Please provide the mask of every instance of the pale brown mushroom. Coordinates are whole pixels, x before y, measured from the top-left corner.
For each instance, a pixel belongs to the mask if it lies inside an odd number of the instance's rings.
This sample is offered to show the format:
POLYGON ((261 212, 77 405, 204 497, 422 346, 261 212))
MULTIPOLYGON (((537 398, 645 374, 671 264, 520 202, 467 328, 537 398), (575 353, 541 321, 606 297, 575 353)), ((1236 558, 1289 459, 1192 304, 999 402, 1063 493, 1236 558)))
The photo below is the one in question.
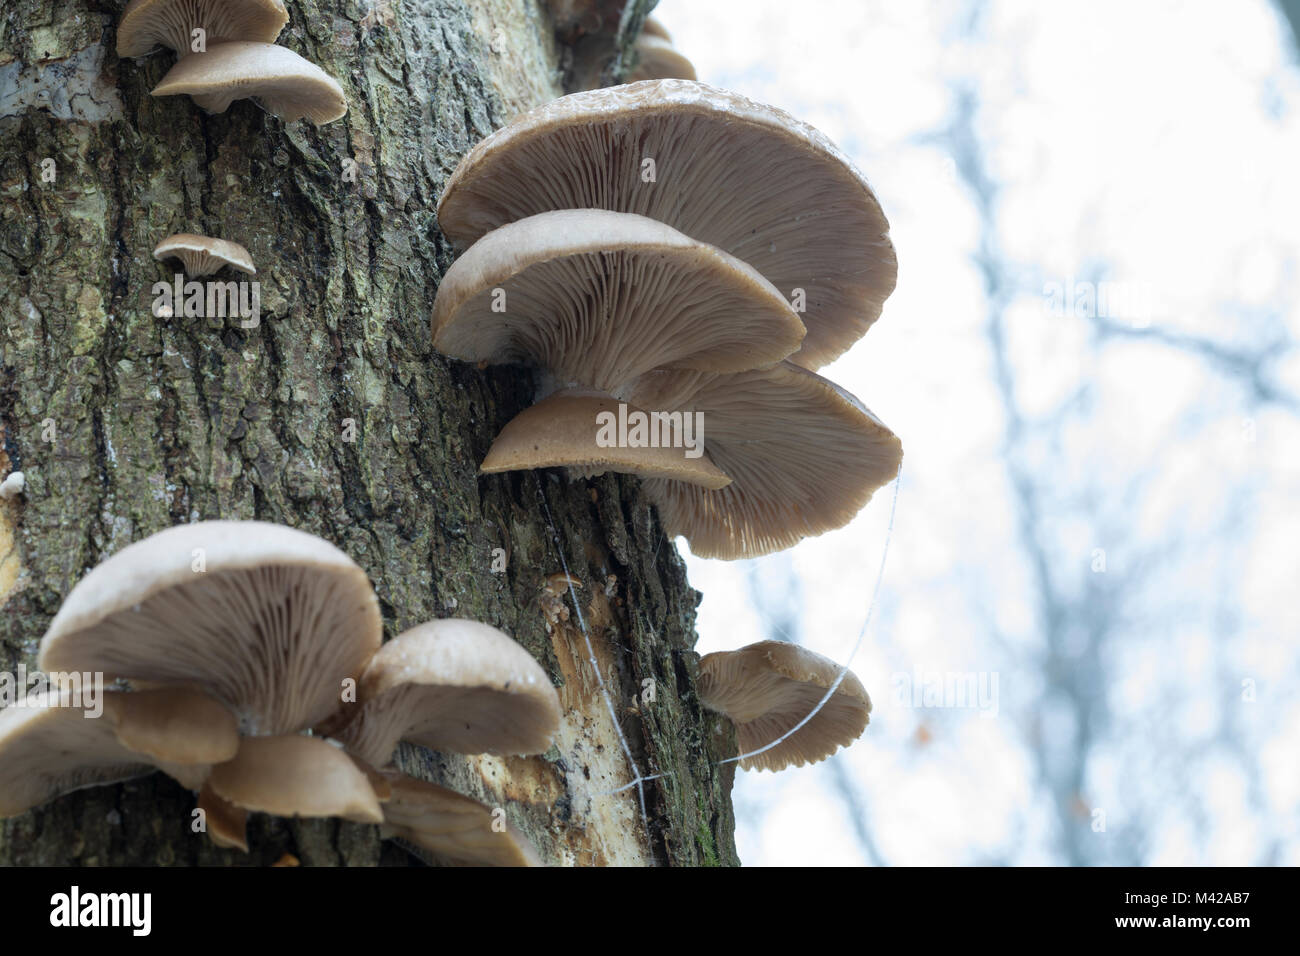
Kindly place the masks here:
MULTIPOLYGON (((549 467, 563 467, 584 478, 607 472, 627 473, 649 478, 664 478, 718 490, 732 481, 703 453, 694 454, 686 445, 681 412, 672 418, 658 419, 600 392, 571 389, 557 392, 521 412, 501 429, 479 469, 484 474, 549 467), (651 424, 641 444, 601 443, 606 421, 638 415, 651 424)), ((702 442, 703 436, 692 435, 691 442, 702 442)))
POLYGON ((726 715, 735 724, 741 754, 754 752, 776 741, 810 715, 844 672, 836 691, 807 723, 777 746, 740 761, 741 768, 777 770, 823 760, 841 747, 847 747, 861 735, 870 721, 871 701, 857 676, 829 659, 799 646, 777 641, 762 641, 737 650, 707 654, 700 660, 699 698, 706 708, 726 715))
POLYGON ((475 621, 447 618, 416 626, 388 642, 372 657, 359 683, 356 703, 345 705, 317 731, 337 738, 362 761, 378 767, 388 764, 400 739, 438 750, 463 753, 534 754, 547 750, 562 718, 557 692, 539 663, 522 647, 496 628, 475 621))
POLYGON ((656 18, 652 16, 647 16, 643 23, 642 32, 642 36, 656 37, 671 43, 672 39, 671 35, 664 25, 656 18))
POLYGON ((901 441, 854 396, 822 377, 787 361, 773 367, 726 375, 678 371, 654 371, 629 387, 628 400, 638 407, 701 413, 707 425, 705 448, 716 466, 733 481, 717 491, 675 480, 656 478, 645 481, 646 494, 656 504, 668 534, 685 536, 696 555, 728 559, 753 557, 790 547, 802 539, 844 526, 867 504, 875 490, 896 477, 902 458, 901 441))
POLYGON ((228 265, 247 274, 256 274, 256 269, 249 253, 243 246, 231 241, 196 234, 180 233, 165 238, 153 251, 153 257, 160 261, 169 258, 180 258, 186 275, 200 277, 212 274, 228 265))
POLYGON ((153 96, 190 95, 198 105, 209 112, 222 113, 234 100, 253 97, 268 111, 289 123, 304 117, 318 125, 340 119, 347 111, 346 98, 340 85, 320 68, 286 47, 261 42, 235 41, 211 45, 206 53, 187 56, 178 61, 151 92, 153 96))
POLYGON ((635 42, 636 65, 628 75, 626 82, 636 82, 646 80, 672 79, 696 80, 696 72, 693 64, 672 45, 671 41, 644 31, 635 42))
POLYGON ((113 727, 118 740, 126 748, 149 758, 153 764, 193 791, 199 789, 211 765, 229 760, 238 749, 238 722, 229 709, 205 693, 185 687, 160 687, 128 693, 109 692, 104 695, 104 716, 113 727))
POLYGON ((753 267, 793 303, 801 304, 808 333, 792 361, 813 369, 841 354, 874 323, 896 282, 897 264, 884 213, 865 179, 825 136, 784 112, 688 79, 636 82, 562 97, 521 115, 474 147, 462 160, 439 198, 438 219, 443 232, 461 249, 501 226, 548 210, 598 208, 638 214, 663 222, 693 239, 720 248, 753 267))
POLYGON ((791 306, 767 280, 738 259, 646 217, 595 209, 550 211, 502 226, 480 239, 451 266, 437 289, 433 315, 434 346, 442 352, 470 362, 526 362, 548 368, 562 384, 576 383, 610 393, 649 370, 665 366, 733 372, 775 362, 798 348, 805 329, 791 306))
POLYGON ((292 733, 321 721, 337 709, 344 679, 357 676, 380 644, 382 628, 377 599, 363 570, 331 543, 299 530, 261 522, 215 521, 175 526, 129 546, 92 570, 68 595, 41 642, 39 660, 44 671, 102 672, 110 679, 193 685, 209 693, 236 714, 245 733, 292 733))
POLYGON ((479 802, 434 784, 418 780, 401 773, 390 772, 385 775, 392 785, 392 799, 383 806, 385 836, 402 840, 428 855, 427 862, 448 866, 543 866, 534 848, 522 832, 499 813, 479 802))
POLYGON ((214 792, 209 781, 205 781, 197 800, 196 807, 203 812, 205 831, 214 845, 223 848, 239 849, 246 853, 249 851, 246 832, 247 810, 223 798, 214 792))
POLYGON ((234 759, 213 768, 208 783, 212 793, 226 802, 253 812, 262 812, 283 817, 339 817, 356 822, 381 823, 384 819, 377 796, 365 773, 343 749, 319 738, 300 735, 244 737, 234 759))
POLYGON ((15 815, 69 791, 144 775, 162 769, 186 786, 197 787, 212 765, 230 759, 240 743, 231 713, 202 693, 180 689, 128 693, 104 691, 102 714, 96 717, 70 689, 38 693, 0 712, 0 817, 15 815))
POLYGON ((193 30, 203 29, 205 46, 230 41, 274 42, 288 20, 288 12, 281 0, 131 0, 123 11, 117 30, 117 53, 120 58, 145 56, 161 45, 170 48, 183 58, 192 52, 193 30))

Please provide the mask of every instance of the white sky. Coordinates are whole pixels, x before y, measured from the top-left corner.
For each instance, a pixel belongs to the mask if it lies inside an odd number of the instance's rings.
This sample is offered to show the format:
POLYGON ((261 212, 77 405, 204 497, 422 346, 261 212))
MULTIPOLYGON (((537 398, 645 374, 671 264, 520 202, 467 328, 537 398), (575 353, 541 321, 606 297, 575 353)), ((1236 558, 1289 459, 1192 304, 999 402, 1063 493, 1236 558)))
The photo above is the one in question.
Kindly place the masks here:
MULTIPOLYGON (((1028 416, 1047 415, 1088 382, 1092 398, 1028 451, 1033 468, 1059 479, 1060 502, 1045 519, 1060 580, 1082 580, 1097 547, 1106 550, 1107 578, 1128 603, 1105 673, 1112 725, 1090 753, 1078 824, 1098 841, 1135 827, 1145 863, 1231 863, 1300 862, 1300 708, 1293 679, 1300 622, 1294 595, 1300 535, 1300 427, 1296 415, 1250 405, 1245 391, 1192 356, 1141 343, 1088 348, 1087 322, 1048 309, 1043 284, 1103 276, 1151 299, 1151 313, 1118 318, 1240 346, 1300 333, 1300 71, 1282 24, 1269 2, 990 3, 976 39, 961 35, 969 4, 805 0, 662 0, 656 13, 705 81, 787 109, 830 135, 869 178, 889 216, 900 263, 899 286, 865 340, 823 372, 856 394, 902 437, 906 454, 896 525, 875 622, 852 666, 874 697, 873 722, 863 740, 836 758, 854 784, 882 858, 893 864, 1061 863, 1059 826, 1025 743, 1035 733, 1068 741, 1074 717, 1045 700, 1033 657, 1042 643, 1001 450, 1007 421, 994 382, 983 280, 973 261, 981 228, 976 207, 943 146, 930 145, 951 119, 954 88, 964 83, 978 95, 981 145, 1000 188, 997 243, 1014 266, 1017 295, 1005 313, 1021 408, 1028 416), (892 675, 916 671, 997 672, 1000 710, 906 708, 893 699, 892 675), (1229 715, 1242 750, 1234 756, 1214 736, 1229 715), (1258 702, 1241 704, 1237 677, 1258 681, 1258 702), (1259 768, 1260 793, 1243 783, 1242 754, 1259 768), (1090 830, 1093 810, 1106 812, 1107 833, 1090 830)), ((751 572, 797 605, 803 643, 842 662, 853 648, 883 548, 891 494, 886 488, 849 527, 752 563, 688 560, 692 582, 703 591, 700 653, 737 647, 770 636, 748 586, 751 572)), ((826 765, 777 774, 739 774, 737 846, 746 865, 866 863, 826 765)), ((1300 394, 1300 358, 1292 350, 1278 383, 1300 394)))

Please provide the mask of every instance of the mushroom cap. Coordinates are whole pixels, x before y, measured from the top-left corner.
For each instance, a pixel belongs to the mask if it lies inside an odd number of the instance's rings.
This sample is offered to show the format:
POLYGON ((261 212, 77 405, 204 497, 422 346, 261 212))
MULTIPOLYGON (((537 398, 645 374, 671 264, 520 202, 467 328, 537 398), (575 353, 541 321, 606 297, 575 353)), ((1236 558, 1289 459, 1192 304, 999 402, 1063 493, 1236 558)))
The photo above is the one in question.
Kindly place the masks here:
POLYGON ((224 266, 229 265, 248 274, 256 274, 256 269, 250 255, 245 247, 231 241, 213 238, 196 234, 180 233, 165 238, 153 251, 153 257, 160 261, 170 257, 178 258, 182 261, 186 274, 192 276, 204 276, 214 273, 224 266))
POLYGON ((777 289, 743 261, 646 217, 597 209, 568 209, 548 212, 505 224, 484 236, 454 262, 438 287, 433 312, 434 345, 442 352, 470 362, 540 364, 561 379, 608 391, 651 369, 668 366, 717 371, 737 371, 775 362, 797 349, 805 331, 798 315, 777 289), (494 310, 504 290, 504 312, 494 310))
POLYGON ((638 57, 637 64, 628 77, 627 82, 676 78, 692 81, 696 80, 696 71, 691 61, 679 52, 669 40, 643 31, 635 42, 634 47, 638 57))
POLYGON ((245 737, 234 759, 214 767, 208 780, 212 793, 231 804, 255 812, 263 812, 282 817, 338 817, 362 823, 383 823, 383 816, 378 798, 365 773, 343 749, 319 738, 300 735, 245 737))
POLYGON ((247 810, 222 798, 213 791, 210 782, 205 781, 197 797, 196 808, 203 810, 206 831, 213 844, 222 848, 237 848, 247 853, 249 849, 246 832, 247 810))
POLYGON ((288 20, 288 12, 281 0, 131 0, 123 12, 117 28, 117 55, 122 58, 145 56, 160 45, 168 47, 183 57, 191 53, 191 31, 196 28, 205 29, 207 46, 227 41, 247 41, 274 42, 288 20))
POLYGON ((360 680, 356 705, 349 705, 319 731, 328 734, 340 723, 347 721, 334 736, 362 760, 374 766, 387 765, 399 739, 438 750, 463 753, 534 754, 547 750, 562 718, 558 695, 543 669, 525 649, 496 628, 468 619, 443 619, 416 626, 385 644, 373 657, 360 680))
POLYGON ((543 866, 542 862, 528 839, 511 823, 505 820, 505 830, 494 831, 492 808, 440 786, 394 772, 385 773, 392 786, 392 798, 383 806, 384 820, 388 835, 407 841, 432 856, 434 862, 449 866, 543 866))
POLYGON ((671 34, 662 23, 656 18, 652 16, 647 16, 643 23, 642 32, 642 36, 656 37, 662 39, 671 43, 672 39, 671 34))
POLYGON ((288 48, 274 44, 249 41, 233 41, 209 46, 207 52, 181 58, 150 93, 155 96, 189 94, 200 107, 214 113, 222 113, 236 99, 256 97, 265 109, 288 122, 305 117, 317 125, 340 119, 347 111, 346 98, 340 85, 320 68, 288 48))
POLYGON ((556 392, 526 409, 505 425, 494 441, 480 468, 481 474, 551 467, 567 467, 589 476, 609 471, 676 480, 713 489, 724 487, 732 481, 705 454, 692 458, 685 456, 686 448, 663 444, 659 447, 600 446, 597 441, 599 414, 619 415, 620 401, 600 392, 570 389, 556 392))
POLYGON ((183 776, 205 776, 211 763, 228 759, 239 745, 229 713, 204 695, 185 690, 131 693, 107 691, 103 693, 103 714, 95 718, 75 702, 70 689, 30 695, 23 703, 0 710, 0 817, 13 816, 69 791, 145 775, 159 769, 172 770, 174 763, 183 776))
MULTIPOLYGON (((747 753, 771 744, 809 715, 843 670, 832 660, 796 645, 778 641, 762 641, 737 650, 706 654, 700 661, 699 698, 706 708, 725 714, 736 725, 740 752, 747 753)), ((871 702, 859 679, 847 670, 835 693, 807 724, 778 746, 740 762, 743 769, 777 770, 819 762, 860 737, 869 722, 871 702)))
POLYGON ((108 721, 86 717, 82 708, 71 706, 67 693, 57 705, 51 693, 30 696, 22 706, 10 706, 0 712, 0 818, 14 816, 70 791, 151 774, 155 769, 143 755, 132 753, 119 743, 108 721))
POLYGON ((180 687, 163 687, 126 693, 108 692, 104 695, 104 713, 113 726, 119 742, 132 752, 144 755, 157 764, 208 765, 224 762, 235 756, 239 746, 238 722, 232 712, 216 700, 201 691, 180 687))
POLYGON ((903 455, 900 440, 852 395, 822 377, 786 361, 773 367, 728 375, 672 371, 654 371, 630 387, 628 400, 639 407, 703 412, 705 425, 705 448, 715 464, 733 481, 717 491, 673 480, 648 479, 645 492, 656 503, 668 534, 685 536, 698 556, 731 559, 757 556, 790 547, 802 539, 844 526, 867 504, 875 490, 895 478, 903 455))
POLYGON ((280 525, 247 521, 212 521, 176 526, 132 544, 92 570, 70 592, 41 642, 39 660, 43 671, 101 671, 107 678, 190 684, 201 688, 235 712, 245 733, 287 733, 311 726, 337 709, 343 679, 360 674, 381 641, 382 628, 377 599, 363 570, 336 547, 313 535, 280 525), (201 550, 206 570, 194 571, 201 550))
POLYGON ((784 112, 687 79, 638 82, 564 96, 522 115, 475 146, 462 160, 445 187, 437 209, 441 229, 462 248, 503 224, 556 208, 600 208, 645 215, 700 241, 720 248, 757 269, 786 297, 805 290, 807 335, 793 361, 815 369, 845 351, 874 322, 895 285, 897 266, 886 219, 866 180, 825 136, 784 112), (655 182, 642 181, 644 159, 655 160, 655 182))

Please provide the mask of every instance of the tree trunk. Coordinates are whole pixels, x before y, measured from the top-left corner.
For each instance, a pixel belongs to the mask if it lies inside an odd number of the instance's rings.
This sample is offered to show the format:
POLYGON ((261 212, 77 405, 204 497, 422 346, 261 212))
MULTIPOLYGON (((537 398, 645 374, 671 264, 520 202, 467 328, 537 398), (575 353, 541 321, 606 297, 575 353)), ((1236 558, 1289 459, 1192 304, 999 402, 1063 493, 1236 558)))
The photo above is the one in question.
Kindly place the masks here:
MULTIPOLYGON (((27 491, 0 504, 0 668, 34 667, 37 644, 65 595, 88 570, 128 544, 173 524, 213 518, 258 519, 300 527, 333 541, 366 569, 380 597, 387 636, 434 617, 467 616, 500 626, 528 648, 555 677, 567 715, 556 749, 537 758, 458 757, 403 747, 401 767, 506 810, 550 863, 735 864, 730 765, 718 766, 735 741, 701 711, 695 692, 695 593, 635 478, 570 480, 549 471, 479 478, 476 469, 497 429, 532 400, 532 375, 518 368, 476 369, 433 351, 429 318, 436 286, 453 257, 435 222, 436 199, 461 154, 516 112, 560 94, 561 56, 546 7, 537 0, 300 0, 281 39, 341 82, 350 104, 345 119, 328 125, 285 124, 245 99, 210 117, 187 98, 147 95, 175 60, 171 52, 120 62, 112 49, 123 0, 7 0, 0 41, 0 476, 22 469, 27 491), (245 329, 240 319, 155 318, 151 288, 176 270, 150 258, 157 241, 174 232, 197 232, 241 242, 254 256, 261 293, 260 326, 245 329), (577 611, 551 580, 566 564, 576 580, 580 609, 636 768, 664 777, 645 783, 645 825, 636 786, 610 795, 636 777, 595 679, 577 611)), ((410 858, 371 827, 328 821, 250 820, 251 855, 217 849, 190 827, 194 796, 158 773, 125 784, 80 791, 2 824, 0 864, 266 864, 289 852, 306 864, 405 863, 410 858)))

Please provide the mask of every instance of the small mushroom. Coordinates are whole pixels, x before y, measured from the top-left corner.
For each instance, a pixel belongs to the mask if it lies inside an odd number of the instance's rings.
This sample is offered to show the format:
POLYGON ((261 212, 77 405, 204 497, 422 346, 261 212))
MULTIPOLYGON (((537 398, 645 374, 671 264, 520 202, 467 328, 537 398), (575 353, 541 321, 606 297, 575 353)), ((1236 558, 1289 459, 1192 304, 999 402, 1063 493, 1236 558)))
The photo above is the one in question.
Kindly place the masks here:
POLYGON ((808 368, 820 367, 842 353, 869 329, 896 284, 897 263, 885 216, 866 180, 824 135, 786 113, 730 92, 687 80, 658 80, 632 83, 564 96, 523 114, 479 143, 464 156, 439 198, 438 219, 443 232, 462 250, 504 224, 556 209, 605 209, 647 216, 748 263, 786 297, 802 306, 807 335, 792 360, 808 368))
POLYGON ((438 750, 462 753, 535 754, 547 750, 562 718, 558 695, 543 669, 526 650, 496 628, 470 620, 444 619, 416 626, 385 644, 371 659, 359 683, 356 704, 346 705, 317 731, 335 737, 362 761, 377 767, 388 763, 400 739, 438 750))
POLYGON ((449 268, 436 293, 433 315, 434 344, 440 351, 468 362, 533 362, 551 371, 558 380, 612 392, 648 370, 668 366, 717 371, 737 371, 775 362, 799 348, 805 330, 793 308, 767 280, 737 258, 646 217, 597 209, 570 209, 547 212, 500 226, 480 239, 449 268))
POLYGON ((26 483, 25 474, 21 471, 13 471, 0 482, 0 500, 12 500, 25 491, 26 483))
POLYGON ((227 760, 235 754, 239 741, 231 714, 204 694, 179 689, 127 693, 106 691, 103 696, 103 713, 97 717, 78 703, 70 689, 38 693, 0 712, 0 817, 15 815, 72 790, 129 779, 162 769, 192 788, 207 774, 211 765, 227 760))
POLYGON ((158 767, 192 790, 200 789, 210 766, 231 759, 239 747, 238 721, 226 707, 202 692, 180 687, 161 687, 126 693, 107 692, 104 696, 104 711, 120 743, 129 750, 147 757, 158 767))
POLYGON ((189 94, 200 107, 214 113, 224 112, 235 99, 254 97, 268 111, 289 123, 304 117, 319 125, 340 119, 347 111, 346 99, 340 85, 320 68, 286 47, 261 42, 235 41, 213 45, 204 53, 181 58, 150 93, 155 96, 189 94))
POLYGON ((160 261, 170 258, 177 258, 181 260, 186 274, 195 277, 210 275, 228 265, 247 274, 256 274, 256 269, 249 253, 243 246, 230 241, 195 234, 179 233, 165 239, 153 250, 153 257, 160 261))
POLYGON ((523 411, 504 426, 493 443, 480 468, 483 474, 550 467, 564 467, 577 474, 588 477, 609 471, 675 480, 714 489, 726 486, 731 481, 705 454, 689 458, 684 447, 661 443, 658 447, 601 446, 596 440, 601 414, 617 416, 620 402, 600 392, 570 389, 554 393, 523 411))
POLYGON ((193 30, 204 29, 206 45, 242 40, 272 43, 288 21, 288 12, 281 0, 131 0, 123 12, 117 31, 117 55, 123 58, 145 56, 161 45, 170 48, 183 58, 192 52, 193 30))
POLYGON ((671 41, 644 31, 633 44, 637 59, 635 68, 628 74, 627 82, 676 78, 693 81, 697 79, 694 65, 672 45, 671 41))
POLYGON ((249 851, 246 832, 247 810, 219 796, 212 788, 210 781, 206 781, 199 793, 196 806, 203 812, 204 825, 210 840, 218 847, 239 849, 246 853, 249 851))
POLYGON ((672 39, 671 35, 664 25, 656 18, 652 16, 647 16, 643 23, 641 35, 658 38, 671 43, 672 39))
POLYGON ((731 559, 753 557, 790 547, 802 539, 844 526, 867 504, 875 490, 895 478, 903 456, 900 440, 853 396, 826 379, 787 361, 770 368, 725 375, 680 371, 652 371, 629 388, 629 402, 639 407, 701 413, 708 427, 704 445, 714 464, 733 481, 717 491, 673 479, 651 478, 645 482, 645 493, 657 506, 667 533, 685 536, 698 556, 731 559))
POLYGON ((283 817, 339 817, 356 822, 381 823, 384 818, 378 798, 365 773, 347 753, 325 740, 301 735, 244 737, 235 758, 213 768, 208 783, 212 793, 222 800, 248 811, 267 813, 283 817))
POLYGON ((127 547, 91 571, 68 595, 40 644, 39 664, 44 671, 102 672, 110 679, 192 685, 212 695, 236 714, 244 733, 290 734, 321 721, 337 709, 343 679, 357 675, 380 644, 382 628, 377 599, 363 570, 335 546, 310 534, 280 525, 243 521, 211 521, 173 527, 127 547))
POLYGON ((392 799, 383 806, 385 835, 405 841, 430 855, 433 862, 448 866, 543 866, 542 862, 528 839, 512 824, 483 804, 442 787, 395 772, 384 774, 391 783, 392 799))
MULTIPOLYGON (((737 650, 707 654, 700 660, 699 698, 706 708, 726 715, 736 725, 740 753, 753 752, 777 740, 811 714, 844 669, 834 661, 799 646, 777 641, 762 641, 737 650)), ((859 679, 846 670, 835 693, 808 723, 774 748, 739 762, 743 769, 777 770, 819 762, 859 738, 870 721, 871 702, 859 679)))

